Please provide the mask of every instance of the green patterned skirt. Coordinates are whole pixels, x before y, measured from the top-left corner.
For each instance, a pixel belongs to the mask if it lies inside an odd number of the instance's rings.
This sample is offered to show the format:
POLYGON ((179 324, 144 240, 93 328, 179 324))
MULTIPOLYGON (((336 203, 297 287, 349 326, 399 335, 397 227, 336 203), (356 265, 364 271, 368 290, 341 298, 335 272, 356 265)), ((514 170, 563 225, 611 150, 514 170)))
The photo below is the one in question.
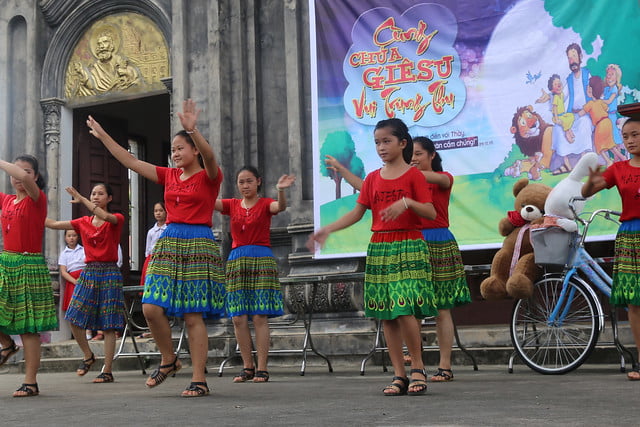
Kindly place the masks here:
POLYGON ((640 219, 634 219, 632 220, 623 222, 620 226, 615 241, 615 260, 613 268, 613 282, 610 302, 617 306, 622 306, 633 305, 640 306, 640 219))
POLYGON ((471 302, 471 298, 460 251, 454 236, 448 228, 422 229, 423 237, 428 246, 431 266, 432 270, 432 278, 435 295, 435 302, 438 309, 450 309, 454 307, 466 304, 471 302))
POLYGON ((6 334, 15 335, 27 333, 37 333, 57 329, 58 324, 49 271, 42 253, 19 253, 4 251, 0 255, 0 331, 6 334))
POLYGON ((372 236, 367 252, 365 275, 364 299, 366 316, 386 320, 391 320, 403 315, 412 315, 419 318, 437 315, 433 285, 431 279, 431 270, 429 262, 429 251, 420 231, 375 232, 372 236))

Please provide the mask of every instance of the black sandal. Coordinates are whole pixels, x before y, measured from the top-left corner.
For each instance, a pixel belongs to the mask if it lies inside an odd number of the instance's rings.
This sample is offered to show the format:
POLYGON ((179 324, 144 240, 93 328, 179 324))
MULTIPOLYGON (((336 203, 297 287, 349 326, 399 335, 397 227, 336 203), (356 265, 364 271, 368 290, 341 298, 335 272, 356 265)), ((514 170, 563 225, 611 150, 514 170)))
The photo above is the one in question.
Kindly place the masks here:
POLYGON ((11 343, 8 347, 0 349, 0 366, 1 366, 7 362, 10 357, 19 351, 19 348, 13 340, 12 338, 11 343))
POLYGON ((435 382, 448 382, 453 380, 454 378, 453 373, 451 369, 448 369, 438 368, 436 373, 430 378, 430 381, 435 382))
POLYGON ((206 382, 191 382, 189 386, 184 390, 181 396, 186 398, 197 397, 201 397, 209 395, 210 391, 206 382), (196 392, 196 394, 189 394, 184 392, 196 392))
POLYGON ((28 384, 24 383, 14 392, 13 397, 31 397, 39 395, 39 390, 38 385, 37 383, 33 384, 28 384), (20 392, 24 393, 26 394, 16 394, 20 392))
POLYGON ((112 383, 114 382, 114 378, 112 373, 104 372, 103 372, 97 376, 93 381, 93 383, 112 383))
POLYGON ((147 388, 153 388, 161 384, 166 380, 168 376, 174 376, 182 367, 178 359, 178 355, 176 355, 174 360, 171 364, 161 365, 155 370, 151 374, 148 379, 153 381, 153 384, 146 383, 147 388), (166 372, 162 372, 162 369, 166 369, 171 368, 166 372))
POLYGON ((387 386, 383 389, 383 394, 386 396, 397 396, 406 395, 408 389, 409 383, 409 379, 406 377, 394 376, 392 379, 392 383, 387 386), (386 392, 390 390, 392 392, 386 392), (400 381, 401 383, 396 382, 400 381))
POLYGON ((255 368, 243 368, 241 372, 233 378, 233 382, 236 383, 242 383, 254 379, 255 375, 255 368))
POLYGON ((632 381, 636 381, 640 380, 640 364, 636 363, 632 365, 632 369, 627 373, 627 376, 628 380, 632 381))
POLYGON ((257 371, 253 380, 254 383, 268 382, 269 380, 269 372, 267 371, 266 371, 261 370, 257 371))
POLYGON ((82 360, 76 372, 78 376, 82 376, 86 375, 96 361, 95 357, 96 356, 92 353, 91 357, 87 359, 82 360))
POLYGON ((408 395, 413 396, 420 395, 424 395, 427 390, 426 374, 424 369, 411 369, 410 374, 418 373, 424 376, 424 380, 416 379, 410 379, 408 388, 414 387, 418 389, 408 390, 408 395))

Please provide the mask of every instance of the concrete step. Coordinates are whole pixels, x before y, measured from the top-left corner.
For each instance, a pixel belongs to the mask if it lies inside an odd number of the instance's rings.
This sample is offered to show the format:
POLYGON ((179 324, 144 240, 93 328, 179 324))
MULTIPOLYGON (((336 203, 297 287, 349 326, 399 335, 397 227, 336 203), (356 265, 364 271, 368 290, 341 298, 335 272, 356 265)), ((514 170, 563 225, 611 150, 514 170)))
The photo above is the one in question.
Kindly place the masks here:
MULTIPOLYGON (((311 336, 315 349, 329 357, 332 364, 339 366, 353 366, 355 372, 359 371, 362 360, 372 349, 375 338, 375 323, 368 319, 340 321, 322 319, 314 320, 311 329, 311 336)), ((474 357, 478 365, 506 365, 513 351, 508 327, 503 325, 493 326, 466 326, 458 328, 460 341, 474 357)), ((298 323, 293 326, 273 327, 271 331, 271 349, 276 351, 270 355, 269 364, 275 366, 301 368, 302 359, 301 351, 304 341, 305 329, 298 323)), ((74 372, 83 356, 74 339, 60 342, 42 345, 41 372, 74 372)), ((232 327, 226 322, 221 324, 208 325, 209 335, 208 367, 210 372, 217 373, 221 362, 226 358, 235 354, 235 341, 232 327)), ((611 327, 608 323, 588 363, 619 363, 620 358, 612 343, 611 327)), ((427 366, 436 366, 438 362, 438 350, 435 329, 431 326, 424 326, 423 331, 424 358, 427 366)), ((139 358, 131 356, 121 356, 114 363, 114 370, 140 370, 139 358)), ((0 370, 11 372, 23 372, 23 353, 21 349, 0 370)), ((633 349, 633 339, 627 322, 621 322, 619 326, 620 341, 629 348, 633 349)), ((453 365, 472 365, 472 360, 458 348, 454 347, 452 357, 453 365)), ((154 339, 136 339, 139 351, 153 353, 157 352, 154 339)), ((98 373, 104 353, 103 343, 91 341, 90 345, 98 360, 94 370, 98 373)), ((382 369, 383 354, 378 351, 367 363, 366 370, 382 369)), ((309 349, 307 366, 326 366, 326 362, 309 349)), ((145 369, 158 364, 159 355, 145 355, 140 358, 145 369)), ((240 357, 235 357, 225 365, 225 373, 229 368, 234 372, 240 365, 240 357)), ((182 351, 183 366, 187 367, 190 361, 187 352, 188 345, 185 341, 182 351)), ((123 348, 124 353, 134 353, 132 340, 128 337, 123 348)), ((176 347, 180 336, 180 329, 173 328, 173 339, 176 347)), ((120 345, 121 340, 117 340, 116 350, 120 345)), ((384 362, 389 363, 386 355, 384 362)))

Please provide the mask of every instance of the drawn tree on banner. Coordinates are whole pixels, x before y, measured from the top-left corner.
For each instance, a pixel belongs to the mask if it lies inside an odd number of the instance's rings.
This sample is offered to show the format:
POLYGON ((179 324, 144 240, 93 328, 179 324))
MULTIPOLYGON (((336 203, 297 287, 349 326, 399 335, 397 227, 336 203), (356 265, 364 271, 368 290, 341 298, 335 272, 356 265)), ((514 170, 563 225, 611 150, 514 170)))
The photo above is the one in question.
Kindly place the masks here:
POLYGON ((322 176, 330 177, 335 182, 336 188, 336 199, 341 199, 341 185, 343 177, 338 173, 332 169, 328 169, 324 161, 326 155, 332 156, 355 175, 364 179, 365 177, 364 162, 355 154, 355 144, 350 134, 345 131, 336 131, 327 135, 320 149, 320 168, 322 176))

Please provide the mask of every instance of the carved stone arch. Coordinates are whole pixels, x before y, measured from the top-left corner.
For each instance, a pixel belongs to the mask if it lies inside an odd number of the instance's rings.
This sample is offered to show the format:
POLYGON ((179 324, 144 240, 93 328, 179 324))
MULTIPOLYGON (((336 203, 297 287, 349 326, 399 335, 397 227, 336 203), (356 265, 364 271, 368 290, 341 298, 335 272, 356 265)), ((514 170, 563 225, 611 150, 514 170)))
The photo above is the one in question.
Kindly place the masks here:
POLYGON ((149 0, 103 0, 94 2, 88 2, 78 7, 57 29, 52 39, 44 61, 41 85, 41 99, 55 98, 64 99, 64 83, 66 68, 73 49, 79 39, 92 24, 96 20, 111 14, 126 12, 138 13, 147 17, 155 23, 162 33, 169 47, 171 43, 171 24, 170 19, 166 12, 149 0))

